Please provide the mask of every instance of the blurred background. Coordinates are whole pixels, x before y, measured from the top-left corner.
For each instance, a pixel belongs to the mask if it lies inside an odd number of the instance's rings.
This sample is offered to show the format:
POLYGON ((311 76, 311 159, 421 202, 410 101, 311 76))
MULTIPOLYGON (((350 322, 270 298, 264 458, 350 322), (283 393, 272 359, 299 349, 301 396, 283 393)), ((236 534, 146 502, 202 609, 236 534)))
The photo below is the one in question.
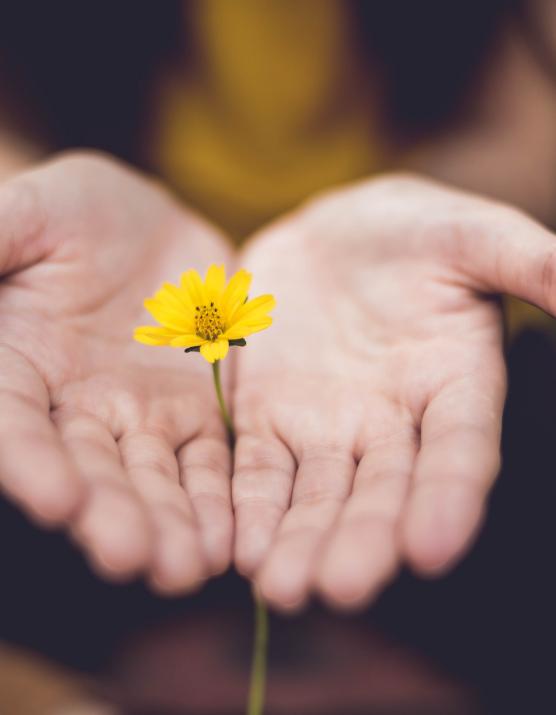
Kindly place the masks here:
MULTIPOLYGON (((556 3, 551 0, 368 0, 237 0, 82 2, 21 0, 0 5, 0 178, 63 148, 92 147, 107 151, 161 177, 186 201, 228 231, 236 242, 320 189, 390 170, 411 169, 515 204, 551 226, 556 226, 556 3)), ((436 715, 554 711, 555 586, 552 579, 556 485, 552 474, 556 425, 556 332, 544 314, 513 301, 508 307, 510 386, 504 429, 504 467, 481 538, 466 560, 442 580, 424 582, 405 572, 365 613, 339 616, 316 605, 293 619, 273 617, 268 715, 436 715)), ((0 711, 1 715, 232 715, 243 712, 251 646, 250 586, 231 573, 211 583, 197 596, 173 600, 156 599, 141 583, 113 587, 98 580, 63 535, 38 531, 8 502, 0 502, 0 711)))

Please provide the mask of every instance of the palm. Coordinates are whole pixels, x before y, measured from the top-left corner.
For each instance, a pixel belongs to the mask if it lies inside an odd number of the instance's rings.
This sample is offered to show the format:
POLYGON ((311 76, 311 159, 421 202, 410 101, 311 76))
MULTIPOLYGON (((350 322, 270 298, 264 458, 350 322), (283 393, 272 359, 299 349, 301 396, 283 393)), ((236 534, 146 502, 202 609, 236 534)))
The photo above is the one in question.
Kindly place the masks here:
POLYGON ((141 301, 162 282, 183 269, 229 258, 227 246, 208 225, 181 209, 159 189, 104 159, 65 158, 17 180, 3 189, 3 213, 21 248, 5 255, 0 296, 0 317, 3 327, 1 378, 4 421, 0 451, 4 487, 42 520, 67 522, 99 570, 115 577, 144 571, 161 590, 185 589, 227 563, 231 540, 228 451, 206 370, 194 356, 187 358, 179 351, 151 350, 132 342, 133 327, 145 320, 141 301), (14 253, 26 269, 13 271, 14 253))
MULTIPOLYGON (((553 236, 515 211, 418 181, 395 179, 345 190, 321 199, 257 238, 249 249, 245 260, 262 284, 277 295, 278 305, 274 328, 259 339, 257 351, 242 351, 238 364, 236 414, 239 435, 233 490, 237 524, 236 560, 241 571, 254 574, 265 597, 284 608, 299 606, 313 587, 338 606, 365 601, 392 577, 403 558, 425 573, 443 570, 463 553, 479 524, 487 494, 498 470, 500 425, 505 392, 500 308, 491 295, 504 289, 527 294, 528 261, 538 270, 544 259, 554 260, 553 236), (505 245, 514 262, 506 261, 502 239, 513 232, 529 242, 521 253, 523 276, 515 262, 517 250, 511 237, 505 245)), ((525 297, 546 305, 547 285, 540 282, 525 297)))

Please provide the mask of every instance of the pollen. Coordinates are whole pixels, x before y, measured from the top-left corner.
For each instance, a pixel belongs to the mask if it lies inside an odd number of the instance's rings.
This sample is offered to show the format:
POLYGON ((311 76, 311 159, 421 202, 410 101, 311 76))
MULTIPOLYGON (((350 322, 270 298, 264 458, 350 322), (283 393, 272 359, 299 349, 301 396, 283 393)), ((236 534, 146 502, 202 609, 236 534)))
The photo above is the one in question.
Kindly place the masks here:
POLYGON ((210 305, 204 305, 196 306, 195 311, 195 331, 198 336, 206 340, 213 341, 217 339, 224 331, 223 317, 219 309, 211 301, 210 305))

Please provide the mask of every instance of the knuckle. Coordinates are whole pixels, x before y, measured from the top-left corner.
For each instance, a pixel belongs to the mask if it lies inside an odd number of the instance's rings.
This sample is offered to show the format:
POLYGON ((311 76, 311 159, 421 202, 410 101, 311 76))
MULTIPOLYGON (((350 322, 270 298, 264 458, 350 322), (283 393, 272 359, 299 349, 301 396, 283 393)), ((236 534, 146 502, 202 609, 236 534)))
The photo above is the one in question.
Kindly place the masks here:
POLYGON ((336 505, 341 504, 345 501, 347 494, 346 489, 339 492, 330 488, 314 488, 309 490, 305 490, 301 492, 296 493, 295 501, 295 505, 308 506, 314 507, 319 506, 336 505))
POLYGON ((230 470, 230 456, 228 448, 221 440, 206 437, 196 440, 194 444, 187 445, 180 452, 179 456, 180 466, 185 470, 201 469, 219 476, 224 473, 228 474, 230 470))
POLYGON ((258 473, 270 471, 283 472, 289 475, 294 467, 293 462, 293 458, 289 452, 285 448, 281 449, 276 445, 271 444, 270 442, 251 438, 244 438, 239 440, 236 450, 236 476, 240 473, 246 474, 251 473, 258 473))

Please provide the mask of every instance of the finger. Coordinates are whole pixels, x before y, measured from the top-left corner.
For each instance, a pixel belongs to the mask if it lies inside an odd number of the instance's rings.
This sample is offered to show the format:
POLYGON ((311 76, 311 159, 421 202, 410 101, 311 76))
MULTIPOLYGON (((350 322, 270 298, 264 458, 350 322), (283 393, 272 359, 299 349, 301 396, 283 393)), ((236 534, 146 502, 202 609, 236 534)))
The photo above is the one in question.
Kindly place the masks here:
POLYGON ((234 523, 231 496, 231 453, 223 435, 217 437, 213 436, 199 437, 185 444, 178 452, 178 460, 181 482, 192 504, 198 527, 201 541, 211 574, 221 573, 227 569, 231 561, 234 523))
POLYGON ((0 187, 0 275, 5 275, 36 263, 43 257, 47 255, 50 249, 46 242, 46 233, 43 229, 46 221, 43 208, 39 200, 38 190, 27 175, 3 183, 0 187))
POLYGON ((235 452, 235 462, 232 489, 236 526, 235 561, 238 572, 250 577, 258 567, 269 548, 278 525, 289 506, 295 473, 296 463, 291 453, 281 441, 272 436, 264 438, 244 434, 239 436, 235 452))
POLYGON ((416 451, 416 434, 410 427, 370 447, 359 462, 354 480, 353 489, 321 557, 316 575, 316 587, 327 602, 336 607, 343 608, 358 607, 368 602, 396 573, 400 559, 397 528, 407 491, 416 451))
POLYGON ((490 292, 511 294, 535 305, 556 316, 556 236, 541 225, 516 209, 488 204, 488 210, 477 214, 476 199, 474 199, 474 209, 470 208, 457 231, 458 241, 452 244, 457 248, 457 261, 467 274, 476 278, 479 289, 490 292))
POLYGON ((128 578, 146 569, 151 560, 152 546, 152 530, 145 510, 137 494, 130 484, 121 463, 117 444, 107 428, 93 415, 58 408, 52 415, 63 441, 79 472, 89 486, 89 498, 72 524, 72 535, 87 552, 94 567, 104 576, 115 579, 128 578))
POLYGON ((274 537, 272 546, 257 575, 257 584, 264 598, 279 608, 287 610, 300 607, 305 601, 309 592, 317 558, 327 535, 350 492, 355 471, 355 461, 349 452, 325 448, 307 450, 302 454, 294 485, 291 507, 284 517, 274 537))
POLYGON ((482 380, 476 376, 469 376, 447 385, 431 400, 423 416, 421 428, 421 441, 402 527, 403 546, 409 562, 419 571, 432 573, 444 570, 466 550, 481 521, 488 493, 498 473, 500 464, 500 432, 505 389, 504 380, 505 370, 501 358, 491 380, 482 380))
POLYGON ((149 579, 154 588, 162 593, 173 594, 185 592, 197 588, 207 573, 207 564, 202 549, 197 522, 192 505, 179 480, 178 463, 174 452, 167 439, 161 434, 146 430, 127 433, 118 441, 122 460, 129 478, 144 502, 155 531, 155 548, 149 571, 149 579))
POLYGON ((79 478, 50 419, 50 400, 46 385, 29 361, 20 354, 5 346, 0 346, 0 487, 14 500, 41 522, 49 524, 64 524, 78 509, 85 495, 85 485, 79 478))

